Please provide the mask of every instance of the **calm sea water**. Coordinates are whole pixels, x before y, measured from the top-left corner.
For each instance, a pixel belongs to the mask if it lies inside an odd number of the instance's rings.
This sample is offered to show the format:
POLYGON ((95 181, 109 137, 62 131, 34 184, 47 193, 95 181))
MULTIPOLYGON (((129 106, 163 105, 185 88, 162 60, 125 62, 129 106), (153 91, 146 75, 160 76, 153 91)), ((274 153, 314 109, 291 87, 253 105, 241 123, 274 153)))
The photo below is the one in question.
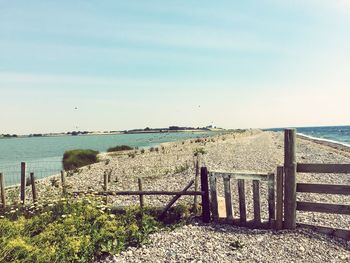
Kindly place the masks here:
MULTIPOLYGON (((305 135, 313 138, 335 142, 350 146, 350 126, 329 126, 325 127, 297 127, 297 133, 305 135)), ((276 129, 271 129, 269 130, 279 131, 284 129, 278 128, 276 129)))
POLYGON ((59 173, 62 168, 61 162, 64 151, 72 149, 90 149, 97 150, 104 153, 109 147, 125 144, 134 147, 151 147, 166 142, 218 135, 218 132, 180 132, 176 133, 123 134, 107 135, 96 135, 74 136, 44 137, 17 138, 5 139, 0 139, 0 170, 5 176, 5 181, 6 185, 18 184, 20 180, 20 162, 27 162, 27 172, 35 172, 36 178, 41 178, 50 175, 59 173))

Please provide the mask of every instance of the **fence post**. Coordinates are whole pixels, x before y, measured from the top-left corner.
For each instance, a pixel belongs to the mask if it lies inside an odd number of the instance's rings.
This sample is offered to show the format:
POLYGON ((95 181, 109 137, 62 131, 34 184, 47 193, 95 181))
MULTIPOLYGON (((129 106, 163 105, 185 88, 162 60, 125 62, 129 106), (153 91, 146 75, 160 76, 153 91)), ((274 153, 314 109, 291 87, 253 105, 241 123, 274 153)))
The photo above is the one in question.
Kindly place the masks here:
POLYGON ((36 203, 37 201, 37 194, 35 184, 35 180, 34 173, 30 173, 31 183, 32 187, 32 191, 33 203, 36 203))
POLYGON ((0 182, 1 198, 2 208, 5 209, 6 207, 6 201, 5 190, 4 181, 4 177, 2 173, 0 173, 0 182))
POLYGON ((276 228, 277 230, 281 230, 283 226, 283 172, 284 174, 283 168, 284 167, 281 166, 277 167, 276 186, 276 195, 277 193, 276 202, 276 228))
MULTIPOLYGON (((198 185, 199 169, 199 159, 198 154, 195 161, 195 182, 194 180, 195 187, 195 191, 198 191, 198 185)), ((198 212, 198 197, 196 194, 194 197, 194 213, 197 214, 198 212)))
POLYGON ((21 162, 21 178, 20 195, 20 199, 22 204, 26 203, 25 202, 25 195, 26 179, 26 164, 25 162, 21 162))
MULTIPOLYGON (((106 193, 108 190, 108 176, 106 172, 105 172, 103 176, 104 176, 104 183, 103 188, 106 193)), ((108 202, 108 196, 109 195, 105 194, 105 202, 106 206, 108 202)))
POLYGON ((66 186, 65 177, 65 173, 62 169, 61 172, 61 179, 62 193, 64 195, 66 195, 66 186))
POLYGON ((202 201, 202 219, 204 223, 209 223, 210 221, 210 209, 209 192, 208 173, 207 168, 205 167, 201 167, 201 181, 202 201))
MULTIPOLYGON (((140 206, 142 210, 144 207, 144 196, 142 194, 139 196, 140 200, 140 206)), ((138 183, 139 191, 142 191, 143 190, 142 183, 142 179, 140 178, 138 178, 138 183)))
POLYGON ((285 206, 284 211, 284 228, 289 229, 296 229, 296 136, 295 129, 286 129, 285 132, 284 142, 285 144, 284 168, 285 176, 285 198, 284 202, 285 206))

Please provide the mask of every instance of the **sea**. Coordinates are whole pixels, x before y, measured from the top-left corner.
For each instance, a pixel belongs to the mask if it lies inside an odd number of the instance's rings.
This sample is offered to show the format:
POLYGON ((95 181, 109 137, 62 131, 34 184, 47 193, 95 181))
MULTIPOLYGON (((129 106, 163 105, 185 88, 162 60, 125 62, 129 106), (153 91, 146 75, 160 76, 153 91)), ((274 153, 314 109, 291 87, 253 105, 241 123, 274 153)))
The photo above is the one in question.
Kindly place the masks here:
POLYGON ((201 132, 185 132, 163 133, 124 134, 98 135, 63 136, 41 137, 30 137, 8 138, 0 139, 0 173, 4 173, 5 185, 8 186, 18 184, 20 181, 21 162, 26 162, 26 169, 27 173, 34 172, 36 178, 41 178, 55 174, 59 174, 62 169, 62 158, 65 151, 73 149, 92 149, 102 152, 106 152, 109 147, 120 145, 128 145, 132 147, 145 148, 153 147, 165 142, 171 142, 181 140, 192 139, 200 137, 208 137, 221 134, 222 132, 205 131, 201 132))
MULTIPOLYGON (((322 126, 320 127, 295 127, 296 129, 297 134, 303 135, 310 138, 315 139, 332 142, 344 145, 350 147, 350 126, 322 126)), ((271 129, 266 129, 268 130, 277 131, 281 131, 285 128, 275 128, 271 129)))

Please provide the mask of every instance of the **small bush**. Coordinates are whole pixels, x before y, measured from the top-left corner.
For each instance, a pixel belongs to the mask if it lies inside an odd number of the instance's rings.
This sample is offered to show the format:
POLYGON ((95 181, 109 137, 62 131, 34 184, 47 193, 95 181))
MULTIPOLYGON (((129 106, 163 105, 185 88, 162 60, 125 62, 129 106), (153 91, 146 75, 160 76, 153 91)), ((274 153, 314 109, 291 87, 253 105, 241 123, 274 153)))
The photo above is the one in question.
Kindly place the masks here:
POLYGON ((127 145, 117 145, 119 146, 112 147, 107 150, 107 152, 115 152, 120 151, 133 150, 133 148, 127 145))
POLYGON ((59 186, 59 180, 56 178, 54 177, 50 179, 51 186, 54 187, 58 188, 59 186))
POLYGON ((175 169, 174 173, 176 174, 181 173, 189 169, 189 166, 186 162, 186 164, 178 166, 175 167, 175 169))
POLYGON ((195 157, 196 156, 202 155, 206 154, 206 150, 205 152, 204 148, 196 148, 193 153, 195 157))
POLYGON ((140 153, 143 154, 145 153, 145 150, 143 149, 141 149, 140 153))
POLYGON ((128 157, 135 158, 136 154, 135 156, 135 153, 128 153, 128 157))
POLYGON ((83 166, 84 166, 98 162, 98 160, 97 156, 100 152, 88 149, 77 149, 75 150, 70 150, 65 152, 63 158, 63 168, 66 170, 71 170, 79 168, 83 166))
POLYGON ((150 152, 154 152, 155 150, 154 146, 153 148, 152 146, 150 149, 150 152))

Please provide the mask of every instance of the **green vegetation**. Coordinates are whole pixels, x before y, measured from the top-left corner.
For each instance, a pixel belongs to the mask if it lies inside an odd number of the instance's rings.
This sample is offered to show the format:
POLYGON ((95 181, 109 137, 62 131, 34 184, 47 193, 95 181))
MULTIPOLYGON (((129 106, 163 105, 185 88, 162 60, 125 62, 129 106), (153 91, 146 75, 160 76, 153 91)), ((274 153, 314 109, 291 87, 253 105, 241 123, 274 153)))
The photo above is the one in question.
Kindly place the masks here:
POLYGON ((100 152, 88 149, 77 149, 75 150, 70 150, 65 152, 63 158, 63 166, 65 170, 72 170, 84 166, 98 162, 98 160, 97 156, 100 152))
POLYGON ((178 166, 175 167, 175 169, 174 173, 176 174, 181 173, 188 170, 189 168, 189 166, 186 162, 186 164, 178 166))
POLYGON ((193 153, 195 157, 196 156, 202 155, 206 154, 206 150, 205 152, 204 148, 196 148, 193 153))
MULTIPOLYGON (((25 209, 23 207, 7 212, 4 216, 0 216, 0 262, 92 262, 120 252, 130 246, 139 246, 146 243, 150 234, 167 225, 156 220, 159 213, 156 209, 129 207, 125 209, 114 209, 103 205, 102 199, 93 201, 89 199, 75 199, 62 199, 53 203, 25 209)), ((179 205, 171 209, 163 222, 180 224, 190 214, 189 206, 179 205)))
POLYGON ((133 148, 127 145, 117 145, 119 146, 112 147, 107 150, 107 152, 115 152, 120 151, 133 150, 133 148))

